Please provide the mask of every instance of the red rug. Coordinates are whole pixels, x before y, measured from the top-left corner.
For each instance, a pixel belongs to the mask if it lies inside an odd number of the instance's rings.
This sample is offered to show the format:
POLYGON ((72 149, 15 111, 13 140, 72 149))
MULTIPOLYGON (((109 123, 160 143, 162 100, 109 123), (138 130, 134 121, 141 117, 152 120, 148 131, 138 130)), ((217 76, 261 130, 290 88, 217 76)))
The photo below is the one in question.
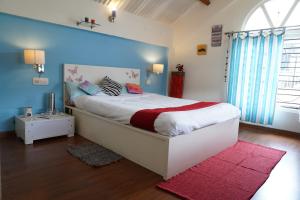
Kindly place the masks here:
POLYGON ((286 152, 242 141, 238 141, 234 146, 230 147, 218 154, 200 163, 165 182, 158 184, 159 188, 166 190, 179 196, 186 199, 201 200, 249 200, 268 178, 272 170, 280 160, 286 152))

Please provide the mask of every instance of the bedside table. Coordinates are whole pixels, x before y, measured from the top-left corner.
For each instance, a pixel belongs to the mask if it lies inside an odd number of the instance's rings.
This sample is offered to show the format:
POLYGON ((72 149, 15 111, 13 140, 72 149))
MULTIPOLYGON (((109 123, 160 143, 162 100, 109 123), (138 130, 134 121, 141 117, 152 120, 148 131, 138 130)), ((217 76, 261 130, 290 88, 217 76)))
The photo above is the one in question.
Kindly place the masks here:
POLYGON ((54 115, 50 115, 42 114, 34 115, 31 117, 17 116, 15 119, 15 127, 17 136, 23 139, 25 144, 33 144, 34 139, 35 140, 53 137, 59 136, 66 135, 70 137, 74 136, 74 116, 68 115, 64 113, 58 113, 54 115))

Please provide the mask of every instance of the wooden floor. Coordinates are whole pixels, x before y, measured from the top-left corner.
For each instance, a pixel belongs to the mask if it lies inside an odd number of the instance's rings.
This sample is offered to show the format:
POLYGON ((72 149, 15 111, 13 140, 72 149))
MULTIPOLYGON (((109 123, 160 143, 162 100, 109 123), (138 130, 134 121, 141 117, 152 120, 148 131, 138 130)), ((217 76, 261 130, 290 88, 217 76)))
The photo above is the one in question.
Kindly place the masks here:
MULTIPOLYGON (((2 154, 1 162, 2 166, 2 196, 4 200, 28 199, 33 200, 53 199, 57 200, 68 199, 72 200, 81 199, 85 200, 96 199, 103 199, 107 200, 114 199, 136 199, 140 200, 165 199, 177 199, 177 197, 156 188, 155 185, 163 180, 161 177, 125 159, 117 163, 100 168, 91 168, 70 155, 66 151, 68 145, 82 143, 86 140, 77 135, 73 138, 63 137, 38 141, 31 145, 26 146, 12 134, 10 136, 0 139, 1 150, 2 154)), ((270 177, 255 195, 252 199, 259 200, 300 200, 300 141, 299 137, 248 127, 242 127, 239 134, 240 139, 284 150, 288 152, 274 169, 270 177)))

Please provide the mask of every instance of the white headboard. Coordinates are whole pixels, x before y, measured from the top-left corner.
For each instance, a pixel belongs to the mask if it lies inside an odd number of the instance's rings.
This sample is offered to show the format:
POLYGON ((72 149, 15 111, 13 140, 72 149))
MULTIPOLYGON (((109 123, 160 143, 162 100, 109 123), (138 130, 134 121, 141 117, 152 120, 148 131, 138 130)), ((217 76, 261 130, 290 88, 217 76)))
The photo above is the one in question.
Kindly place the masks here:
POLYGON ((69 81, 77 83, 83 82, 83 81, 87 80, 92 83, 97 84, 106 76, 108 76, 112 79, 122 84, 127 83, 133 83, 140 84, 140 69, 124 68, 111 67, 99 66, 77 65, 78 64, 64 64, 64 81, 69 81))
MULTIPOLYGON (((66 81, 70 81, 76 83, 80 83, 86 80, 87 80, 92 83, 97 84, 106 76, 110 77, 113 80, 117 81, 122 84, 129 83, 141 84, 140 83, 140 69, 126 68, 109 67, 99 66, 77 65, 78 64, 64 64, 64 73, 63 78, 64 82, 66 81)), ((67 101, 68 97, 65 91, 65 85, 63 89, 64 93, 64 106, 68 105, 67 101)))

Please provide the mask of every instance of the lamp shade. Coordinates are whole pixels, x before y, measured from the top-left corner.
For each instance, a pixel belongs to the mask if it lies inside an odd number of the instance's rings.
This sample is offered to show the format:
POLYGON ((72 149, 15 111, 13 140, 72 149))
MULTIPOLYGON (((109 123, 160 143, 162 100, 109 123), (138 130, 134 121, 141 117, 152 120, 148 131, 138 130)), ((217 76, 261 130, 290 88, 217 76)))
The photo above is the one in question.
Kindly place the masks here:
POLYGON ((152 67, 152 72, 158 74, 159 74, 163 73, 164 67, 164 65, 162 64, 153 64, 152 67))
POLYGON ((25 64, 42 65, 46 64, 45 63, 45 52, 42 50, 29 49, 25 49, 24 52, 24 58, 25 64))

